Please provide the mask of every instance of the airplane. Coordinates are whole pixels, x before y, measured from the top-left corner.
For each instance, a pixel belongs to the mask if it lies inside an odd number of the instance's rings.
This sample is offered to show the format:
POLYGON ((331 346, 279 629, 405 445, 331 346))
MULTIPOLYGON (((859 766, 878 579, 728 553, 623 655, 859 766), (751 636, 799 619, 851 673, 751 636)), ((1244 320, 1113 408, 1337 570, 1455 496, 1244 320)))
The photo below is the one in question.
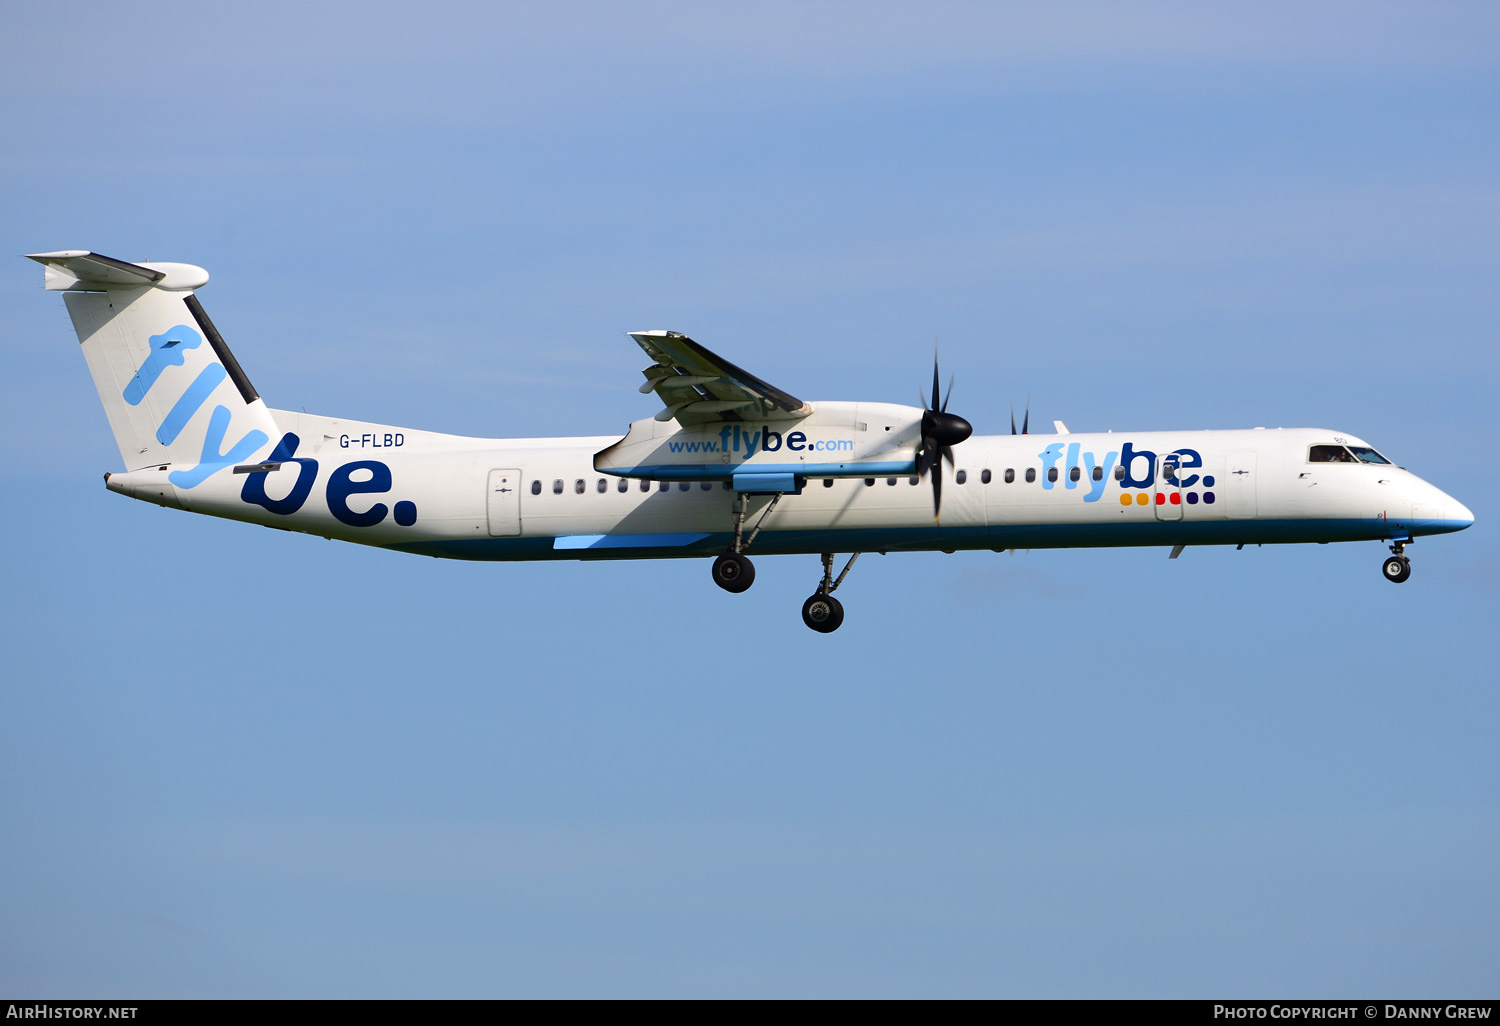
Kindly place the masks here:
POLYGON ((823 634, 839 629, 845 611, 834 595, 862 552, 1041 549, 1058 547, 1169 546, 1174 560, 1189 546, 1378 541, 1390 546, 1382 575, 1399 584, 1411 575, 1406 549, 1417 537, 1462 531, 1474 521, 1464 504, 1394 463, 1359 437, 1323 428, 1072 433, 1058 420, 1051 436, 1029 432, 1029 403, 1019 431, 1011 410, 1011 435, 978 436, 939 393, 938 368, 920 407, 874 402, 805 402, 743 370, 677 331, 630 332, 650 360, 641 389, 664 405, 617 436, 498 439, 466 437, 268 408, 196 297, 209 273, 193 264, 122 261, 84 250, 28 254, 45 267, 44 288, 62 293, 126 469, 104 475, 108 490, 158 505, 433 557, 481 560, 707 558, 717 586, 735 594, 750 588, 756 571, 748 554, 818 554, 822 579, 801 610, 805 625, 823 634), (834 552, 852 555, 835 578, 834 552))

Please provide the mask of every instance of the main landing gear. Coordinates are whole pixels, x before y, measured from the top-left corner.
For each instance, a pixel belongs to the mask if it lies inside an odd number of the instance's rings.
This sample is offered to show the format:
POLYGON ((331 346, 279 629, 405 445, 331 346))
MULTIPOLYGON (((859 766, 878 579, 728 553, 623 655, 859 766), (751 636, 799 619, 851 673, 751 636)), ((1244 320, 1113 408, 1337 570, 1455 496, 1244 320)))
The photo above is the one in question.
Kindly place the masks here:
POLYGON ((1391 546, 1392 556, 1386 559, 1383 564, 1383 574, 1387 580, 1397 583, 1404 583, 1411 576, 1411 568, 1409 560, 1405 555, 1406 540, 1397 540, 1391 546))
MULTIPOLYGON (((755 580, 755 567, 745 553, 782 497, 778 492, 760 516, 748 537, 743 537, 745 514, 745 494, 736 494, 733 510, 734 534, 729 550, 715 559, 711 570, 714 583, 727 592, 738 594, 749 589, 755 580)), ((832 575, 833 553, 822 553, 823 575, 816 592, 803 603, 802 620, 810 628, 821 633, 830 633, 838 629, 844 619, 843 605, 831 595, 842 583, 861 553, 855 552, 836 579, 832 575)))
POLYGON ((712 576, 715 584, 726 591, 736 594, 744 592, 753 584, 755 577, 754 565, 748 557, 736 552, 728 552, 715 558, 712 568, 712 576))
POLYGON ((781 493, 776 494, 756 523, 748 538, 741 540, 745 518, 745 494, 736 492, 733 508, 734 526, 734 536, 729 550, 715 559, 712 568, 712 576, 715 584, 726 591, 735 594, 744 592, 753 584, 755 577, 754 565, 744 552, 755 539, 766 519, 780 501, 781 493))
POLYGON ((832 592, 842 583, 861 553, 852 553, 849 561, 836 579, 832 578, 833 553, 822 553, 823 575, 822 580, 816 592, 803 603, 802 613, 803 622, 810 628, 821 633, 830 633, 838 629, 844 619, 844 610, 841 602, 832 596, 832 592))

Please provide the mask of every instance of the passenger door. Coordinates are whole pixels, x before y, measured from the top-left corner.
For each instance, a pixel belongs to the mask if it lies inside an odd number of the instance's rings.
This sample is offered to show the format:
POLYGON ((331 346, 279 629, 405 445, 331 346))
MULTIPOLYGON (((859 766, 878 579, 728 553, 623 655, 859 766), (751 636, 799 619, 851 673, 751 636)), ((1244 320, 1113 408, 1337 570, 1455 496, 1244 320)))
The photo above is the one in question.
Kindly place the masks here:
POLYGON ((493 469, 489 472, 487 505, 489 532, 491 536, 515 536, 521 534, 520 501, 521 473, 519 469, 493 469))

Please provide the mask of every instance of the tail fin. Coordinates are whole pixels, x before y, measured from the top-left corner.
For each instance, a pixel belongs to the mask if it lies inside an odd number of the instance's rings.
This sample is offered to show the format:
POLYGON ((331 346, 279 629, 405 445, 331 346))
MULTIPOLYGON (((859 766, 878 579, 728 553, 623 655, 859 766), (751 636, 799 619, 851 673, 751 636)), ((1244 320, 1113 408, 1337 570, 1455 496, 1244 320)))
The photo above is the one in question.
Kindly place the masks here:
POLYGON ((191 265, 162 263, 130 264, 83 250, 29 255, 46 266, 46 288, 66 293, 64 298, 127 471, 172 464, 169 480, 179 489, 191 489, 225 467, 246 462, 280 436, 272 417, 192 292, 208 280, 207 272, 191 265))

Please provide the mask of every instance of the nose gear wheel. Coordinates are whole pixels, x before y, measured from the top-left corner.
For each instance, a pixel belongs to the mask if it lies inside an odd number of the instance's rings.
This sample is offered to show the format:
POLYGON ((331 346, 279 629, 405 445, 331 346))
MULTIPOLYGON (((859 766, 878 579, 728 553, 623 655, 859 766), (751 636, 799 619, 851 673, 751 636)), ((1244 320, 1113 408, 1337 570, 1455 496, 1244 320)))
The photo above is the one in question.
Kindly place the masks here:
POLYGON ((1403 583, 1410 577, 1411 573, 1410 561, 1405 554, 1406 541, 1402 540, 1394 542, 1391 546, 1392 555, 1385 560, 1382 567, 1383 575, 1386 579, 1394 583, 1403 583))

